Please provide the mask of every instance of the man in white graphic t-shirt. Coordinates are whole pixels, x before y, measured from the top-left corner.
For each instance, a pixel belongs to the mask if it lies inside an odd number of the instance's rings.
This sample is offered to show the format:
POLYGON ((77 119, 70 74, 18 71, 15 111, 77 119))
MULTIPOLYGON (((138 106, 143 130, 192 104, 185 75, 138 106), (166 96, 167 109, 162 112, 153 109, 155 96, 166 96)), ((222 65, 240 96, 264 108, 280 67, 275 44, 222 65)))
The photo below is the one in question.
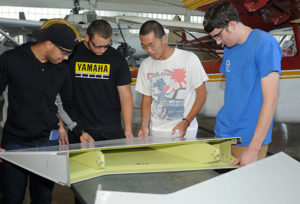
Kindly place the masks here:
POLYGON ((139 33, 142 47, 150 56, 143 61, 140 67, 137 79, 136 90, 142 94, 142 100, 141 109, 142 117, 141 126, 137 136, 148 136, 150 131, 151 136, 167 136, 176 135, 182 137, 196 137, 198 128, 198 124, 195 116, 197 115, 205 102, 206 98, 206 93, 205 82, 208 78, 198 57, 193 53, 168 46, 167 41, 167 37, 161 24, 153 20, 144 23, 141 28, 139 33), (178 134, 174 133, 178 130, 178 134))

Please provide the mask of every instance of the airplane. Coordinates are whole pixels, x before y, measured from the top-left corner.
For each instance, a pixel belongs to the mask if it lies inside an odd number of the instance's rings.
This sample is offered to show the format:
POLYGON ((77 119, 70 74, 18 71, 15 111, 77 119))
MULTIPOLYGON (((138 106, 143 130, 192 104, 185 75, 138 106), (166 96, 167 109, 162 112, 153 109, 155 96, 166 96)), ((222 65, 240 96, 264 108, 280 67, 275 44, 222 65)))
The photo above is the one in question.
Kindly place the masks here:
MULTIPOLYGON (((83 36, 88 25, 91 21, 99 18, 94 11, 97 9, 105 9, 112 10, 108 7, 113 7, 120 6, 119 10, 125 10, 121 8, 123 4, 130 5, 127 11, 131 10, 136 11, 134 8, 141 4, 146 6, 147 8, 140 7, 139 10, 144 10, 148 13, 150 9, 163 13, 173 13, 193 15, 199 15, 199 11, 190 11, 187 13, 185 8, 183 8, 180 0, 146 1, 138 1, 134 0, 128 1, 116 1, 112 0, 108 1, 102 0, 72 0, 74 1, 66 0, 52 1, 40 1, 36 4, 38 2, 26 1, 22 1, 22 6, 29 6, 48 7, 54 8, 57 7, 70 7, 71 2, 73 2, 73 9, 71 10, 71 14, 66 16, 65 19, 69 21, 78 31, 81 37, 83 36), (80 14, 84 9, 84 12, 80 14)), ((140 28, 135 26, 138 24, 130 25, 121 25, 122 31, 120 27, 121 22, 118 22, 109 20, 115 32, 112 38, 114 48, 119 48, 119 50, 128 60, 129 64, 135 67, 138 66, 142 59, 149 55, 139 46, 135 46, 140 44, 137 32, 133 33, 131 29, 138 29, 140 28), (135 60, 132 60, 133 56, 135 60)), ((17 1, 12 1, 2 0, 3 5, 21 6, 17 1)), ((10 19, 3 19, 4 23, 0 18, 0 29, 10 19)), ((14 26, 17 22, 8 22, 11 26, 10 29, 17 29, 14 26)), ((41 26, 40 22, 36 22, 40 25, 37 28, 41 26)), ((19 30, 23 30, 24 26, 19 30)), ((25 18, 23 19, 26 24, 25 18)))
MULTIPOLYGON (((2 38, 0 38, 0 53, 12 48, 30 40, 32 31, 40 28, 44 28, 54 23, 62 23, 66 24, 72 28, 80 41, 84 38, 85 33, 88 26, 92 21, 101 18, 95 12, 91 11, 86 11, 79 13, 78 8, 75 8, 71 11, 77 13, 72 13, 64 18, 46 19, 39 21, 32 21, 24 19, 18 19, 0 18, 0 33, 2 34, 2 38), (14 39, 21 36, 22 36, 21 42, 14 39)), ((139 66, 137 65, 138 60, 147 56, 147 54, 140 46, 130 47, 134 45, 138 45, 138 33, 132 33, 130 29, 138 29, 137 25, 130 25, 122 24, 111 21, 110 23, 113 29, 112 46, 118 50, 124 57, 128 59, 130 65, 135 67, 139 66)))
MULTIPOLYGON (((279 1, 275 0, 244 0, 240 1, 234 0, 227 0, 237 8, 242 22, 248 26, 265 30, 270 32, 279 42, 282 49, 283 57, 281 62, 282 66, 282 73, 280 79, 278 101, 277 108, 275 114, 275 120, 279 122, 291 122, 300 123, 300 95, 298 93, 300 85, 300 26, 299 22, 300 14, 300 1, 298 0, 279 1)), ((201 109, 201 113, 209 116, 216 116, 217 111, 221 108, 223 104, 225 76, 218 71, 221 63, 221 55, 213 60, 201 61, 210 78, 207 84, 207 92, 208 94, 205 106, 201 109)), ((209 1, 197 0, 189 1, 183 0, 186 8, 192 9, 196 8, 202 11, 204 11, 213 3, 219 0, 209 1)))
MULTIPOLYGON (((236 6, 240 14, 241 21, 247 25, 266 30, 273 34, 280 44, 283 53, 282 64, 282 73, 280 79, 278 100, 277 107, 275 114, 275 121, 280 122, 289 122, 300 123, 300 94, 297 94, 300 86, 300 8, 300 2, 296 3, 293 1, 285 1, 285 4, 275 0, 258 0, 248 1, 227 0, 236 6), (272 16, 266 16, 267 12, 272 16)), ((207 35, 199 38, 195 37, 194 40, 189 40, 185 37, 179 38, 178 42, 195 46, 199 50, 205 55, 199 56, 209 78, 206 84, 207 92, 207 97, 206 102, 199 114, 210 117, 216 117, 217 112, 223 106, 224 98, 225 76, 219 70, 222 60, 222 52, 223 48, 219 46, 207 35)), ((205 11, 209 5, 219 0, 190 0, 183 0, 186 8, 197 8, 202 11, 205 11)), ((137 17, 128 17, 120 16, 119 19, 128 22, 142 23, 148 20, 137 17)), ((136 100, 133 105, 138 106, 141 100, 140 96, 134 96, 136 100)), ((186 29, 180 29, 187 35, 193 35, 186 29)), ((162 25, 168 26, 162 20, 162 25)), ((202 26, 198 24, 198 29, 202 26)))
MULTIPOLYGON (((4 52, 5 50, 10 49, 20 44, 13 37, 20 35, 24 36, 28 41, 33 30, 46 27, 54 23, 64 23, 71 27, 75 32, 80 42, 85 34, 88 26, 92 21, 100 18, 108 21, 112 25, 113 31, 112 42, 113 42, 112 46, 118 50, 127 60, 131 70, 131 74, 133 77, 133 85, 135 84, 136 72, 141 61, 143 59, 149 55, 147 53, 140 45, 139 37, 137 32, 133 33, 129 31, 132 29, 138 30, 140 27, 140 23, 129 23, 133 20, 140 19, 137 17, 127 16, 105 17, 100 17, 93 11, 87 11, 79 13, 81 9, 78 4, 73 4, 76 6, 72 10, 70 15, 67 15, 64 19, 60 18, 57 18, 40 21, 31 21, 23 19, 16 19, 0 18, 0 32, 6 37, 0 41, 0 53, 4 52), (122 22, 118 20, 122 18, 122 22), (124 20, 128 18, 128 21, 124 20)), ((203 28, 199 28, 199 24, 168 20, 157 20, 168 28, 178 29, 182 29, 182 28, 203 33, 203 28)), ((150 20, 150 18, 141 18, 143 21, 150 20)), ((175 45, 180 47, 180 44, 175 45)))

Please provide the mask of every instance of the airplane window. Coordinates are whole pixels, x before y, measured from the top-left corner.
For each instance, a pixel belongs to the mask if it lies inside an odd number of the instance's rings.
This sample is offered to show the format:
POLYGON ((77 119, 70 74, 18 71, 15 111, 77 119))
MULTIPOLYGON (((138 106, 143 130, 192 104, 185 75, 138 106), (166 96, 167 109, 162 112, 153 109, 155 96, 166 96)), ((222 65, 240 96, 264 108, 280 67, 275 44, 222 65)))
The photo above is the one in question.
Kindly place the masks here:
POLYGON ((291 37, 287 40, 285 40, 282 44, 281 49, 282 47, 282 52, 283 56, 293 56, 295 53, 295 47, 296 49, 294 38, 293 36, 291 37))
POLYGON ((271 31, 271 34, 276 38, 279 43, 282 50, 282 55, 285 56, 294 56, 296 53, 297 52, 295 40, 293 31, 291 27, 286 28, 277 30, 275 30, 271 31))

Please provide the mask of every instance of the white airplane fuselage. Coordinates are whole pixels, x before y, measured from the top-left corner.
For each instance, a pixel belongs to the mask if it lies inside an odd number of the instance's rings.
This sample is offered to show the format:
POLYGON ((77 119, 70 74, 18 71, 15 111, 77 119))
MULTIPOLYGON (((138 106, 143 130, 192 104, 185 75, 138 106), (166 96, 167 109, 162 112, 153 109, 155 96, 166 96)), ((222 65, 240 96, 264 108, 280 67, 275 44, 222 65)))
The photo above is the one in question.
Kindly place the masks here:
MULTIPOLYGON (((275 121, 282 122, 291 122, 300 123, 300 96, 299 92, 300 86, 300 69, 296 70, 283 70, 280 78, 278 95, 278 99, 277 106, 275 114, 275 121)), ((224 75, 220 74, 208 74, 210 79, 206 82, 207 98, 205 104, 201 110, 199 114, 211 117, 216 117, 217 113, 224 104, 224 98, 225 80, 224 75)))

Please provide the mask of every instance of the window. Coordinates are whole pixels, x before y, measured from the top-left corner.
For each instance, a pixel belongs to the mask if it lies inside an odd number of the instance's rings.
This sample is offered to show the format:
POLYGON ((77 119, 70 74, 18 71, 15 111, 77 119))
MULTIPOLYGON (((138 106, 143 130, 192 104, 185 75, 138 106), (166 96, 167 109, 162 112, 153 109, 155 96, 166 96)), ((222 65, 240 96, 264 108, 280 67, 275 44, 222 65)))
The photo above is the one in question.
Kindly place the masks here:
POLYGON ((270 32, 275 38, 278 42, 279 43, 282 50, 282 55, 285 56, 293 56, 295 55, 297 51, 294 35, 292 27, 288 27, 286 28, 274 30, 270 32))

